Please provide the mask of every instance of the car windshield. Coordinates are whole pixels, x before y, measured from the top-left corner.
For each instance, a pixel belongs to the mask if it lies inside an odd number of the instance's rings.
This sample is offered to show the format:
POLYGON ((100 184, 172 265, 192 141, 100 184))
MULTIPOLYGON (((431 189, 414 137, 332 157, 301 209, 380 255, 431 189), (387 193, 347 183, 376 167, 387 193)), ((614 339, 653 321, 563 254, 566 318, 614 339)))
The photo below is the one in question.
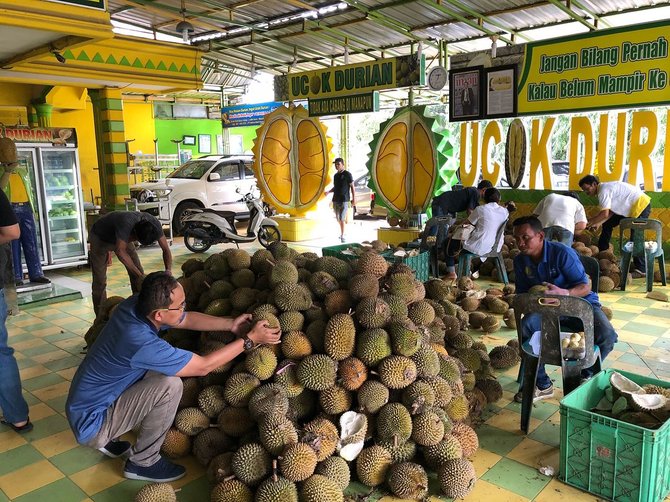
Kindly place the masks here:
POLYGON ((193 179, 200 179, 214 163, 216 161, 208 160, 193 160, 195 161, 190 161, 184 164, 168 175, 168 178, 193 179))

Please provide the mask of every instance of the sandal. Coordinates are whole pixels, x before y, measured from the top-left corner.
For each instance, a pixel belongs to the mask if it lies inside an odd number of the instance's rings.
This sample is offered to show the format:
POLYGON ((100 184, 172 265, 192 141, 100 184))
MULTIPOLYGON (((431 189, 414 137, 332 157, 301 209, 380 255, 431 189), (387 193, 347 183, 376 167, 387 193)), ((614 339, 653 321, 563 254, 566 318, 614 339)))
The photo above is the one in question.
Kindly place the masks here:
POLYGON ((29 418, 28 420, 25 424, 21 426, 17 426, 4 420, 0 420, 0 423, 7 426, 11 427, 15 432, 20 433, 25 433, 30 431, 33 429, 33 425, 30 421, 29 418))

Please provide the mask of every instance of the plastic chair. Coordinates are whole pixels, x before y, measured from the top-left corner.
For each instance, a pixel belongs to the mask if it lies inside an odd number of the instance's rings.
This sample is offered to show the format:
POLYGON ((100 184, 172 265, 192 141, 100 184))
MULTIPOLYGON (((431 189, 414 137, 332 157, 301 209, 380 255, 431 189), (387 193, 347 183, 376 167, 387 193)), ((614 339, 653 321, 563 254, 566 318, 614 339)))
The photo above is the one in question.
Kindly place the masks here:
POLYGON ((430 254, 430 275, 433 277, 439 277, 438 258, 438 252, 441 248, 445 240, 450 226, 456 221, 451 215, 444 216, 432 217, 426 222, 419 247, 423 251, 428 250, 430 254), (430 243, 427 238, 433 234, 435 238, 435 243, 430 243))
POLYGON ((584 268, 586 273, 589 277, 591 281, 591 291, 598 293, 599 283, 600 269, 598 260, 592 257, 581 255, 579 255, 582 264, 584 268))
POLYGON ((538 367, 541 363, 562 367, 563 389, 565 396, 580 385, 581 371, 595 365, 596 373, 601 370, 600 350, 594 343, 594 318, 592 305, 587 301, 578 297, 558 295, 538 295, 526 293, 515 296, 514 310, 522 359, 523 371, 521 416, 521 430, 527 433, 529 425, 538 367), (581 319, 585 340, 585 356, 578 360, 566 360, 563 356, 563 350, 560 337, 560 320, 568 317, 581 319), (539 314, 541 318, 541 330, 539 355, 534 354, 529 342, 522 342, 522 318, 531 314, 539 314))
POLYGON ((469 276, 470 274, 471 262, 473 257, 478 256, 481 258, 494 258, 496 261, 497 267, 505 285, 509 283, 508 277, 503 257, 501 252, 497 251, 497 246, 502 236, 508 220, 509 219, 505 219, 497 230, 493 245, 490 251, 483 255, 477 255, 464 249, 459 254, 457 271, 458 277, 469 276))
POLYGON ((663 286, 667 285, 665 266, 662 235, 662 226, 660 221, 655 219, 633 218, 623 218, 619 224, 620 229, 619 236, 621 251, 621 291, 625 290, 631 258, 634 256, 640 257, 644 257, 646 268, 646 283, 648 292, 652 291, 654 275, 654 260, 657 259, 660 268, 661 280, 663 286), (655 231, 656 250, 645 249, 645 231, 655 231), (623 238, 624 231, 629 229, 631 230, 631 238, 633 245, 633 250, 626 250, 625 247, 628 241, 623 238))

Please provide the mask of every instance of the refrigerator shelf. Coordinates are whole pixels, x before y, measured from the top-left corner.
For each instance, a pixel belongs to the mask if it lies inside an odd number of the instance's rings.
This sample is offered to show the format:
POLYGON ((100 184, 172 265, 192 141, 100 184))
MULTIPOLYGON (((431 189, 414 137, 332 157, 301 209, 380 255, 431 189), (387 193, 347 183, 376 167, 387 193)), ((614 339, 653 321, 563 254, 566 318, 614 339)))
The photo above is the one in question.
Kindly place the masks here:
POLYGON ((66 234, 70 233, 70 234, 74 233, 79 234, 80 232, 79 227, 69 229, 51 230, 51 234, 53 235, 60 234, 66 234))
POLYGON ((74 214, 76 215, 62 216, 49 216, 50 220, 54 221, 65 220, 70 220, 77 219, 79 218, 78 214, 74 214))
POLYGON ((60 186, 50 186, 46 187, 47 192, 48 191, 65 190, 75 189, 77 187, 74 185, 64 185, 60 186))
POLYGON ((54 173, 66 173, 70 174, 73 172, 72 169, 55 169, 45 168, 44 170, 45 174, 54 173))
POLYGON ((48 199, 50 202, 59 203, 63 203, 76 204, 78 200, 74 199, 66 199, 65 197, 57 196, 49 196, 48 199))

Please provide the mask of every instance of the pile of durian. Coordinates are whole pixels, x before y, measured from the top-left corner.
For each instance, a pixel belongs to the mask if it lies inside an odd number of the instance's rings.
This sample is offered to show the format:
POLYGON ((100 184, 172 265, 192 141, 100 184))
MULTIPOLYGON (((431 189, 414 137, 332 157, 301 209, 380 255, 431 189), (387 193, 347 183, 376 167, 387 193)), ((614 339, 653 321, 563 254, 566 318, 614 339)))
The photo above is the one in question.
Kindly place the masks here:
POLYGON ((610 385, 604 389, 604 395, 592 411, 599 414, 649 429, 659 429, 670 417, 670 389, 651 384, 639 385, 618 372, 613 372, 610 377, 610 385))
MULTIPOLYGON (((220 316, 235 316, 245 311, 282 329, 281 345, 260 346, 202 378, 186 378, 180 409, 162 447, 162 453, 173 459, 193 453, 200 464, 208 466, 212 502, 343 501, 345 488, 355 479, 367 486, 387 490, 400 498, 421 500, 429 493, 427 469, 435 470, 441 491, 449 497, 463 498, 472 490, 477 476, 468 458, 478 449, 478 437, 471 426, 486 405, 501 398, 503 391, 492 369, 518 363, 518 347, 488 356, 486 345, 467 334, 474 312, 468 313, 456 303, 467 289, 452 288, 440 279, 419 282, 410 268, 400 263, 390 264, 376 252, 368 252, 349 262, 330 256, 296 252, 282 243, 249 254, 245 251, 231 248, 202 260, 190 259, 182 266, 188 309, 220 316)), ((165 337, 174 345, 205 354, 234 339, 232 333, 191 333, 172 329, 165 337)), ((500 321, 486 315, 472 324, 491 330, 500 328, 500 321)))

